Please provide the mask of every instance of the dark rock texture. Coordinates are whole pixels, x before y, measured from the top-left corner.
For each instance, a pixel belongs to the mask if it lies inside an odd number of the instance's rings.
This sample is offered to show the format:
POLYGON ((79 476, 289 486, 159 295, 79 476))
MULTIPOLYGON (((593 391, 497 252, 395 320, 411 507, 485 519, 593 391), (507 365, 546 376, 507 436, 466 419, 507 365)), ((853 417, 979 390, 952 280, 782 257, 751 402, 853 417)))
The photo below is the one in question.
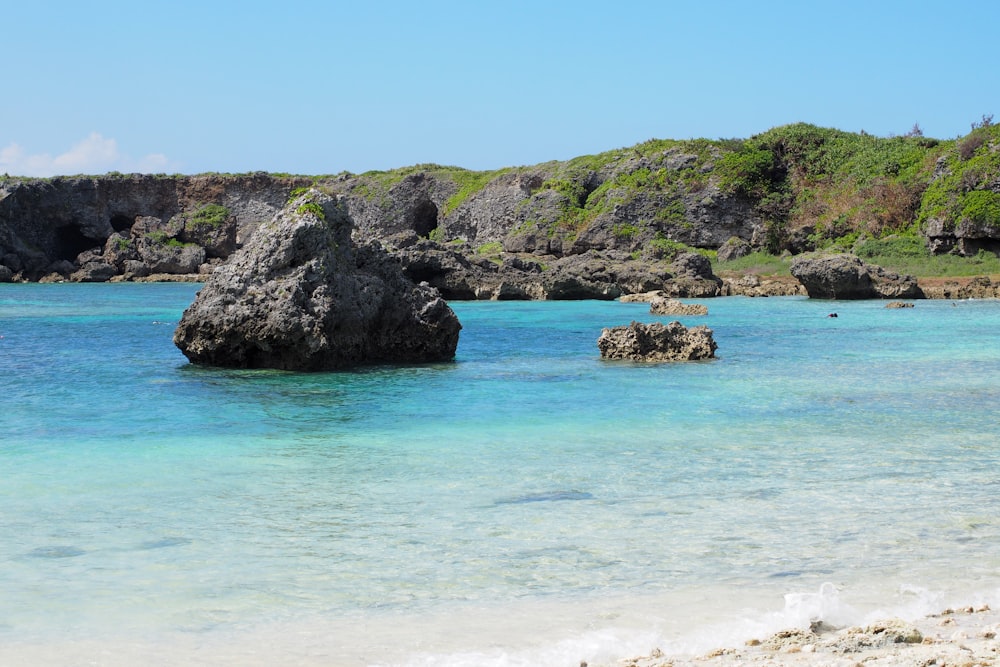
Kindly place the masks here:
POLYGON ((712 330, 703 325, 689 328, 675 321, 666 325, 659 323, 645 324, 633 321, 630 325, 604 329, 596 342, 603 358, 651 362, 700 360, 714 357, 717 346, 714 340, 712 330))
POLYGON ((351 222, 341 201, 313 190, 295 199, 270 222, 261 226, 247 244, 213 274, 185 313, 174 335, 174 342, 192 362, 209 365, 312 371, 343 368, 361 364, 443 361, 454 358, 461 326, 453 312, 433 287, 415 285, 403 275, 398 262, 377 244, 357 245, 351 240, 351 222))
POLYGON ((802 283, 810 298, 831 299, 921 298, 923 294, 915 279, 911 276, 900 276, 874 265, 869 265, 854 255, 840 254, 824 257, 801 257, 793 261, 790 270, 792 275, 802 283))
POLYGON ((11 179, 0 182, 0 263, 8 267, 20 280, 37 280, 48 274, 57 273, 64 279, 95 280, 116 277, 130 279, 156 273, 198 274, 207 259, 224 259, 263 222, 270 219, 283 207, 293 189, 309 185, 312 179, 300 177, 277 177, 262 173, 233 176, 224 175, 176 176, 122 175, 59 177, 48 179, 11 179), (198 214, 211 204, 228 214, 209 221, 198 214), (114 274, 83 267, 88 261, 114 266, 114 274))

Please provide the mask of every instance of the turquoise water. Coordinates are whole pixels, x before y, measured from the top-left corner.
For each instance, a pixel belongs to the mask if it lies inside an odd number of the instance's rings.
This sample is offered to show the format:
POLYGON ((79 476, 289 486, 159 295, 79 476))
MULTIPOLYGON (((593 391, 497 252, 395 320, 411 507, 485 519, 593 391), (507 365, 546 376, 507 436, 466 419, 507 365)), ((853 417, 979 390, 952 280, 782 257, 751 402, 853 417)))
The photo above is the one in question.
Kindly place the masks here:
POLYGON ((594 302, 481 302, 452 304, 464 327, 455 363, 315 374, 207 369, 190 366, 171 342, 173 328, 198 287, 191 285, 0 285, 0 592, 0 664, 262 664, 579 665, 648 652, 653 646, 682 651, 739 641, 763 628, 821 617, 846 624, 876 613, 922 613, 944 604, 1000 600, 1000 303, 994 301, 920 301, 913 309, 887 310, 881 302, 816 302, 801 298, 705 300, 710 315, 680 321, 711 326, 720 349, 716 361, 648 366, 600 360, 595 343, 602 327, 656 319, 645 304, 594 302))

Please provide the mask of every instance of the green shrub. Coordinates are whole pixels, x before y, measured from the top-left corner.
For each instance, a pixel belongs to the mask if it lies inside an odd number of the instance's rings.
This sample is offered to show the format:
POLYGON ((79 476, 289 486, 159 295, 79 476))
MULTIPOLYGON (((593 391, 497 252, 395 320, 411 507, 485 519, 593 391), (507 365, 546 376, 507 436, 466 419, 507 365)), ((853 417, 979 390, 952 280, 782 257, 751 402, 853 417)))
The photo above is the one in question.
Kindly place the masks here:
POLYGON ((485 243, 476 248, 476 254, 481 255, 497 255, 503 252, 503 244, 497 241, 485 243))
POLYGON ((146 233, 146 237, 151 241, 160 245, 165 245, 171 247, 183 247, 185 244, 175 238, 168 236, 166 232, 157 230, 146 233))
POLYGON ((923 239, 917 236, 893 236, 882 239, 867 239, 858 244, 855 250, 855 254, 864 259, 869 260, 890 258, 905 259, 927 258, 931 256, 923 239))
POLYGON ((295 188, 290 192, 288 200, 290 202, 296 198, 304 194, 309 191, 310 187, 299 187, 295 188))
POLYGON ((764 252, 755 252, 733 260, 720 265, 717 260, 713 261, 713 271, 717 273, 721 271, 740 273, 750 273, 758 275, 790 275, 790 267, 791 261, 790 257, 783 257, 764 252))
POLYGON ((308 202, 299 206, 296 211, 300 215, 305 215, 310 214, 316 217, 321 221, 325 221, 325 213, 321 205, 315 202, 308 202))
POLYGON ((987 190, 975 190, 965 195, 960 216, 974 223, 1000 227, 1000 194, 987 190))
POLYGON ((633 224, 627 223, 620 223, 613 226, 612 231, 615 237, 623 239, 631 239, 636 237, 640 231, 639 227, 633 224))
POLYGON ((224 223, 231 213, 226 207, 216 204, 207 204, 194 213, 189 219, 189 224, 193 226, 210 226, 215 227, 224 223))
POLYGON ((739 194, 752 199, 761 199, 777 188, 782 177, 775 155, 771 151, 745 145, 740 151, 726 154, 718 163, 716 171, 720 186, 725 190, 739 194))
POLYGON ((655 237, 646 244, 648 249, 652 255, 669 261, 683 252, 687 252, 692 249, 685 244, 665 237, 660 232, 655 237))

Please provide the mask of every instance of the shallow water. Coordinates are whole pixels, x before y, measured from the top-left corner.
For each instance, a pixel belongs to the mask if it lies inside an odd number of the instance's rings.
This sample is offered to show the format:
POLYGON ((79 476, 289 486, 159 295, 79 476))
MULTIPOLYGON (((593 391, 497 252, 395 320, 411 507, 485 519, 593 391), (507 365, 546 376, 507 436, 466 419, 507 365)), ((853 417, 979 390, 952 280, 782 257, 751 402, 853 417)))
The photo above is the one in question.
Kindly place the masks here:
POLYGON ((170 341, 174 327, 197 285, 0 285, 0 435, 0 662, 7 664, 227 664, 579 665, 661 649, 693 652, 819 616, 847 624, 877 613, 917 614, 948 603, 1000 600, 1000 301, 920 301, 914 309, 887 310, 881 302, 817 302, 799 298, 705 300, 709 316, 675 318, 712 327, 719 348, 716 361, 648 366, 599 360, 595 341, 603 326, 655 320, 645 304, 484 302, 452 304, 464 326, 455 363, 315 374, 207 369, 190 366, 170 341))

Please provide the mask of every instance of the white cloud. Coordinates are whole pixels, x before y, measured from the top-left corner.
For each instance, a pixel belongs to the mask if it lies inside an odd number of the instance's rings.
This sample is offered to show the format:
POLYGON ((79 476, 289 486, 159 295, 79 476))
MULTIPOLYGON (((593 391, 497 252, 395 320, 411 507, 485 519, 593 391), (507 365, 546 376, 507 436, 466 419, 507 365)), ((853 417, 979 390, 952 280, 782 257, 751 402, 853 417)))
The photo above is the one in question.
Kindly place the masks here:
POLYGON ((120 152, 115 138, 107 138, 93 131, 89 136, 78 142, 68 150, 54 157, 47 153, 29 154, 21 145, 14 143, 0 149, 0 172, 18 176, 47 177, 56 175, 99 174, 110 171, 150 173, 164 172, 171 168, 171 162, 164 153, 151 154, 135 160, 120 152))

